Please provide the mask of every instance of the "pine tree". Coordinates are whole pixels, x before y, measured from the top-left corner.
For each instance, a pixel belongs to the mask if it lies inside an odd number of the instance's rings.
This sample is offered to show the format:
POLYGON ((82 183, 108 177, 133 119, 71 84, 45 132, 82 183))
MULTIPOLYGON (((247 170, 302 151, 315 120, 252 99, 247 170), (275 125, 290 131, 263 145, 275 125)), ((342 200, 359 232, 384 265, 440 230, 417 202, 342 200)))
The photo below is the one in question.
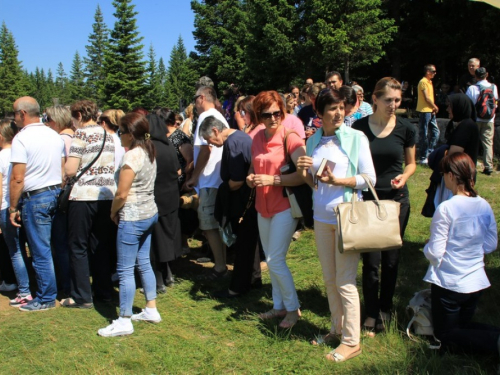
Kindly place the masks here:
POLYGON ((162 106, 165 104, 162 100, 162 94, 164 90, 161 84, 161 78, 159 75, 159 71, 158 66, 156 62, 156 55, 152 44, 149 49, 148 58, 147 74, 146 87, 146 93, 144 98, 143 105, 146 109, 150 110, 157 106, 162 106))
POLYGON ((139 36, 137 29, 135 16, 139 14, 133 10, 135 6, 131 4, 131 0, 114 0, 113 3, 116 9, 114 16, 118 19, 115 23, 114 28, 111 32, 108 47, 105 52, 104 67, 104 71, 106 75, 103 91, 104 95, 105 107, 121 109, 125 111, 129 111, 134 107, 142 105, 142 99, 145 88, 144 84, 145 80, 145 70, 142 51, 143 46, 141 42, 143 38, 139 36))
POLYGON ((63 105, 67 105, 71 104, 69 97, 68 79, 63 66, 62 62, 60 62, 57 69, 55 82, 55 86, 56 92, 55 94, 59 101, 59 104, 63 105))
POLYGON ((74 57, 72 64, 68 87, 69 95, 70 102, 73 102, 87 98, 86 97, 85 89, 84 68, 83 63, 78 51, 76 51, 74 57))
POLYGON ((27 90, 26 80, 25 80, 21 64, 18 59, 18 52, 13 35, 7 28, 4 21, 0 30, 0 115, 4 116, 6 112, 11 112, 14 101, 21 96, 25 95, 27 90))
POLYGON ((168 107, 178 111, 190 101, 194 91, 194 84, 199 76, 191 66, 190 62, 187 56, 185 47, 181 36, 179 36, 177 44, 173 48, 170 56, 169 67, 167 71, 167 81, 165 86, 166 88, 168 101, 167 104, 168 107))
POLYGON ((166 85, 167 77, 167 71, 162 57, 159 58, 157 72, 158 70, 158 81, 160 85, 160 98, 159 102, 160 102, 162 106, 167 104, 167 99, 166 85))
POLYGON ((84 62, 86 66, 85 74, 88 96, 98 104, 98 106, 102 106, 103 102, 103 87, 106 76, 104 70, 104 59, 109 32, 104 21, 100 7, 98 4, 94 18, 95 21, 92 26, 93 30, 88 39, 89 45, 85 46, 87 54, 84 58, 84 62))
POLYGON ((34 97, 38 102, 42 111, 47 107, 53 105, 52 99, 48 82, 44 69, 40 69, 36 66, 35 73, 30 75, 30 79, 31 81, 30 86, 32 90, 28 95, 34 97))

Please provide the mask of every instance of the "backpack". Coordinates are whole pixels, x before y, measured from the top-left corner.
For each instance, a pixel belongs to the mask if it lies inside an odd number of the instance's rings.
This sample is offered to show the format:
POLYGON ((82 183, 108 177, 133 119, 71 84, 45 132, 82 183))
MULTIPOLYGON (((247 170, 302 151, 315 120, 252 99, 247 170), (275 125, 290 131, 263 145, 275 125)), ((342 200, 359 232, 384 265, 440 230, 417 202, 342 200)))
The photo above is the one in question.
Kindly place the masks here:
POLYGON ((431 301, 431 289, 425 289, 414 294, 414 295, 406 309, 408 314, 412 317, 407 327, 406 332, 409 338, 414 341, 417 341, 410 333, 411 328, 413 328, 413 332, 418 335, 432 336, 435 340, 429 344, 429 349, 439 349, 441 345, 439 340, 434 336, 432 320, 431 301))
POLYGON ((495 85, 491 84, 488 88, 487 86, 482 86, 478 84, 477 86, 480 91, 478 98, 476 102, 475 107, 477 114, 477 119, 483 119, 488 120, 493 118, 495 113, 496 106, 496 102, 494 94, 494 89, 495 85))

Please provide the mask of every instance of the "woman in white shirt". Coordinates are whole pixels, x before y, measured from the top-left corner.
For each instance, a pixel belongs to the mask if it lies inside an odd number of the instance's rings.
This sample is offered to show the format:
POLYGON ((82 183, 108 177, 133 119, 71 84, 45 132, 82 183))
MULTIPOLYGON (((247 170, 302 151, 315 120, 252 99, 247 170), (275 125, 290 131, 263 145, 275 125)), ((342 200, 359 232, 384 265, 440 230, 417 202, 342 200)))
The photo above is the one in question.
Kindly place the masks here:
POLYGON ((455 153, 445 157, 441 162, 441 169, 446 187, 452 191, 453 197, 438 206, 431 222, 431 237, 424 249, 424 253, 430 264, 423 281, 431 282, 432 314, 435 336, 442 342, 443 348, 457 346, 466 350, 486 352, 499 352, 500 328, 478 323, 471 323, 481 292, 490 286, 484 267, 484 255, 493 252, 497 247, 497 226, 493 212, 489 204, 482 198, 478 196, 474 188, 475 164, 466 153, 455 153))
POLYGON ((376 178, 368 140, 364 134, 345 125, 344 121, 345 105, 344 99, 337 90, 323 89, 317 97, 315 104, 317 113, 323 124, 307 141, 306 155, 298 158, 297 170, 314 189, 314 229, 318 254, 322 269, 331 315, 331 328, 330 333, 311 343, 316 344, 320 341, 331 342, 340 337, 340 345, 327 355, 327 359, 336 362, 342 362, 360 354, 360 304, 356 281, 357 270, 360 254, 346 253, 341 254, 338 250, 337 222, 334 210, 338 204, 351 200, 353 189, 357 189, 358 198, 362 200, 361 189, 368 187, 361 174, 366 174, 375 186, 376 178), (326 167, 320 177, 315 177, 323 159, 327 160, 326 167))

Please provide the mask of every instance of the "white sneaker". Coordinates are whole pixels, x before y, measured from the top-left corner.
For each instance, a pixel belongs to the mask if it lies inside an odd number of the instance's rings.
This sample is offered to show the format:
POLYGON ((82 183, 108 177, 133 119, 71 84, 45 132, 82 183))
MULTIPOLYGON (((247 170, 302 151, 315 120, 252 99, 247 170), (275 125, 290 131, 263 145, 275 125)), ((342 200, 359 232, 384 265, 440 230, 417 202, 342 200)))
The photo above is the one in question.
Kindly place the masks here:
POLYGON ((158 323, 162 320, 160 315, 157 311, 156 314, 152 313, 148 313, 144 308, 141 313, 131 315, 131 320, 136 321, 145 321, 153 323, 158 323))
POLYGON ((133 333, 134 329, 132 323, 130 319, 122 319, 118 318, 120 319, 114 320, 111 324, 104 328, 98 330, 98 335, 105 337, 113 337, 118 336, 129 335, 133 333))
POLYGON ((10 292, 18 289, 18 285, 14 283, 15 284, 8 284, 4 282, 6 281, 2 281, 2 282, 0 285, 0 292, 10 292))
POLYGON ((425 159, 421 159, 419 162, 419 164, 424 165, 428 165, 428 160, 426 157, 425 159))

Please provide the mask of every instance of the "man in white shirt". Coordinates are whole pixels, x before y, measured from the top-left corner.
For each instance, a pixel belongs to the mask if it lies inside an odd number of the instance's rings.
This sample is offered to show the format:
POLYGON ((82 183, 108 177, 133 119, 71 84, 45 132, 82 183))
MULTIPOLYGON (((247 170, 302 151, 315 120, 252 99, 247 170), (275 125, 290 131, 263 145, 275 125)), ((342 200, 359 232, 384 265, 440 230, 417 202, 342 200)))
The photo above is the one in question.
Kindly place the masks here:
POLYGON ((479 129, 480 140, 483 147, 483 156, 484 168, 482 174, 491 175, 493 168, 493 150, 494 128, 495 112, 497 107, 496 103, 498 99, 498 91, 496 85, 489 83, 487 79, 488 73, 484 67, 480 67, 475 70, 476 84, 470 85, 465 94, 472 100, 476 108, 477 116, 476 122, 479 129), (477 102, 481 98, 481 103, 477 102), (483 93, 482 98, 480 93, 483 93))
POLYGON ((212 271, 209 275, 209 279, 216 279, 225 276, 227 272, 225 248, 219 233, 219 226, 217 221, 214 217, 215 200, 218 188, 222 182, 220 175, 220 165, 223 148, 215 147, 210 146, 205 139, 199 138, 199 126, 207 116, 213 116, 221 121, 225 126, 229 127, 224 117, 215 107, 217 97, 214 88, 209 86, 202 86, 197 89, 196 95, 193 100, 199 116, 194 137, 194 170, 191 177, 186 183, 186 187, 189 189, 195 188, 199 196, 199 205, 198 209, 199 227, 203 232, 208 241, 214 256, 214 267, 212 271))
POLYGON ((36 100, 30 97, 21 97, 14 102, 15 121, 20 130, 12 142, 11 160, 12 166, 10 185, 10 220, 14 226, 19 227, 22 219, 33 261, 33 266, 37 276, 38 288, 35 299, 20 307, 20 311, 41 311, 55 307, 57 288, 51 249, 51 228, 62 180, 62 167, 64 163, 64 142, 58 134, 39 121, 40 107, 36 100))

